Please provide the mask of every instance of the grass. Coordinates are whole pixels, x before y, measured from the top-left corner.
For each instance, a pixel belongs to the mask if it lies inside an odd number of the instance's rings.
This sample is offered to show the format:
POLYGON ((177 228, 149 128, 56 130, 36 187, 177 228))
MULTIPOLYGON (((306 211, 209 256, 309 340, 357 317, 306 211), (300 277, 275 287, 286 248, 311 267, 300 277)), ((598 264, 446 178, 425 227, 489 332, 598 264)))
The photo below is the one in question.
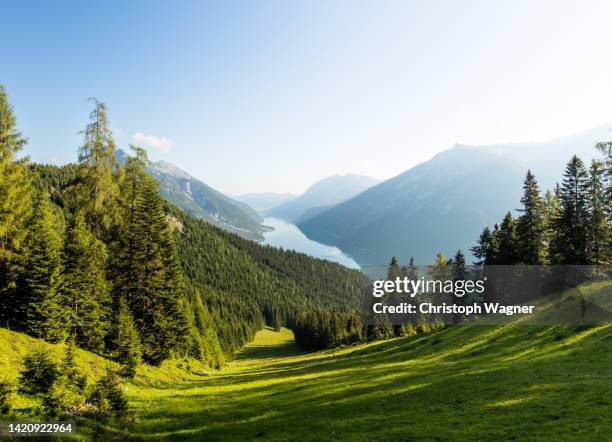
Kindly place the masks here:
MULTIPOLYGON (((606 324, 590 327, 521 325, 514 323, 500 326, 458 326, 423 335, 364 344, 314 353, 304 353, 295 346, 291 331, 265 329, 223 370, 206 375, 193 374, 204 368, 193 366, 190 374, 184 361, 170 361, 160 368, 141 367, 134 382, 125 386, 132 412, 130 420, 101 423, 78 422, 80 438, 187 441, 216 440, 344 440, 355 441, 378 440, 479 440, 604 441, 612 439, 612 325, 606 324)), ((0 373, 15 365, 27 346, 39 345, 35 340, 3 329, 0 333, 0 373), (7 346, 6 337, 17 341, 7 346)), ((106 360, 80 351, 79 358, 93 377, 102 372, 106 360)))

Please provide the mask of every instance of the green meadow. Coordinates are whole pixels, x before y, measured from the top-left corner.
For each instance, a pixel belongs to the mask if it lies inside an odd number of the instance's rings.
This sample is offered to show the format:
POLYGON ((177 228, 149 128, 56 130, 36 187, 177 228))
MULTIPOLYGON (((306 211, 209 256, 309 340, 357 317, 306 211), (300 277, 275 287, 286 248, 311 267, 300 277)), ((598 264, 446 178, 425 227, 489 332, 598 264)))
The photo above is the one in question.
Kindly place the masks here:
MULTIPOLYGON (((80 439, 104 438, 164 440, 495 440, 610 440, 612 427, 612 327, 608 324, 589 328, 510 325, 497 327, 459 326, 431 333, 307 354, 303 353, 294 345, 291 330, 262 330, 228 367, 218 372, 207 373, 180 361, 168 362, 160 368, 141 368, 134 382, 123 386, 131 404, 131 417, 125 420, 100 423, 81 421, 77 422, 80 439)), ((107 362, 79 351, 79 361, 94 378, 107 362)), ((9 352, 32 343, 30 338, 12 333, 22 339, 9 352)), ((32 403, 22 402, 21 407, 34 407, 32 403)), ((6 351, 1 362, 8 363, 6 351)))

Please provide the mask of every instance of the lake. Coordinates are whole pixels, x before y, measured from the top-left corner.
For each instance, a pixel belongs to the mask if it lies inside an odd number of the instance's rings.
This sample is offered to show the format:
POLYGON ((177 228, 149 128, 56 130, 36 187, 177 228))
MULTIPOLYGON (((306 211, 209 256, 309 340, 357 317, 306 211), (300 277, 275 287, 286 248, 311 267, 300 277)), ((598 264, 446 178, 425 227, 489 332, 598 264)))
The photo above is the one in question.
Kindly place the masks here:
POLYGON ((334 246, 325 245, 309 239, 302 233, 296 225, 277 218, 269 217, 265 219, 263 224, 274 228, 273 231, 264 233, 264 239, 263 244, 267 244, 304 253, 314 257, 336 262, 351 268, 357 269, 361 268, 352 258, 344 253, 338 248, 334 246))

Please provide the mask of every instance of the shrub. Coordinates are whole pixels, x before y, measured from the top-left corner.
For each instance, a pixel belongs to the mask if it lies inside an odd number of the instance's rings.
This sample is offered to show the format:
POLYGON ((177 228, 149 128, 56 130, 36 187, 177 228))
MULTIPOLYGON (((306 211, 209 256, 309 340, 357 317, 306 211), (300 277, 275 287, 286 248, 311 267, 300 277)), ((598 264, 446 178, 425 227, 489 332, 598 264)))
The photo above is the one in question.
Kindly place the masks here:
POLYGON ((60 366, 62 375, 66 377, 68 382, 64 382, 67 384, 71 383, 73 385, 80 391, 84 390, 87 384, 87 376, 80 371, 75 359, 75 347, 73 341, 70 341, 66 347, 64 357, 60 366))
POLYGON ((413 324, 409 323, 402 325, 402 335, 405 336, 412 336, 416 334, 416 330, 413 324))
POLYGON ((441 330, 445 328, 445 326, 444 322, 440 319, 439 318, 435 320, 434 321, 431 326, 431 328, 434 332, 435 331, 441 330))
POLYGON ((7 414, 12 410, 13 392, 14 388, 13 384, 6 380, 0 380, 0 414, 7 414))
POLYGON ((61 376, 52 386, 48 393, 44 395, 42 403, 44 412, 48 417, 57 417, 65 414, 76 415, 83 409, 84 405, 85 399, 79 387, 73 384, 66 376, 61 376))
POLYGON ((25 357, 23 362, 24 368, 20 373, 19 384, 19 390, 26 394, 43 394, 49 392, 54 383, 59 376, 57 364, 53 361, 44 349, 39 348, 34 350, 25 357))
POLYGON ((431 327, 430 326, 427 322, 424 322, 417 325, 417 332, 420 333, 428 333, 431 331, 431 327))
POLYGON ((95 384, 93 390, 88 399, 88 401, 92 407, 92 413, 102 417, 114 414, 119 416, 124 415, 127 411, 128 406, 127 401, 121 389, 118 375, 110 369, 107 369, 107 374, 95 384))

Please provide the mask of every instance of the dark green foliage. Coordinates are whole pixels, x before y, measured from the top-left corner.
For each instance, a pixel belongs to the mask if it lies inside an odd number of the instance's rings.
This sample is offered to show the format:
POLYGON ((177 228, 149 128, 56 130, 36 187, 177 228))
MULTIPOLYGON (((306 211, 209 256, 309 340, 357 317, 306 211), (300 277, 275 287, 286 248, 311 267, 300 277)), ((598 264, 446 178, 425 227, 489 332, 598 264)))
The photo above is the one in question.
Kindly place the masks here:
POLYGON ((470 249, 471 253, 479 260, 474 264, 479 265, 490 265, 494 263, 497 252, 496 247, 496 239, 488 227, 485 227, 482 232, 476 245, 470 249))
POLYGON ((104 351, 104 340, 108 332, 110 305, 110 289, 105 270, 108 258, 105 244, 97 239, 88 228, 82 215, 78 214, 74 219, 72 225, 68 231, 65 249, 65 291, 71 314, 71 333, 80 347, 98 353, 104 351))
POLYGON ((62 259, 62 238, 56 227, 57 223, 55 214, 46 194, 40 193, 37 197, 27 243, 27 251, 26 266, 23 272, 23 278, 25 285, 25 291, 26 329, 31 335, 53 342, 62 342, 68 334, 69 320, 69 312, 66 306, 64 278, 62 259))
POLYGON ((587 229, 588 255, 590 264, 601 265, 609 264, 612 240, 611 236, 612 224, 606 213, 606 192, 603 186, 603 165, 599 162, 594 160, 591 165, 588 186, 588 201, 589 221, 587 229))
POLYGON ((546 256, 545 239, 546 231, 545 208, 544 202, 540 195, 538 185, 534 175, 528 170, 523 187, 524 193, 521 199, 522 207, 519 211, 521 214, 517 221, 517 251, 520 262, 531 265, 535 265, 544 263, 546 256))
POLYGON ((0 320, 5 324, 12 321, 21 296, 17 291, 18 277, 24 266, 24 247, 28 231, 26 227, 30 220, 32 207, 32 192, 31 177, 27 168, 25 159, 17 159, 16 154, 25 146, 26 140, 16 128, 16 120, 12 107, 9 103, 4 87, 0 84, 0 301, 0 320))
POLYGON ((556 248, 553 255, 559 264, 588 264, 588 224, 589 220, 588 205, 588 175, 583 163, 578 157, 574 156, 567 164, 560 192, 560 209, 554 220, 555 238, 554 242, 556 248))
POLYGON ((516 223, 510 211, 505 216, 496 233, 497 247, 497 252, 495 260, 495 264, 502 265, 511 265, 519 262, 518 241, 516 227, 516 223))
POLYGON ((307 350, 317 350, 329 348, 344 344, 354 343, 362 340, 362 325, 360 316, 356 313, 341 313, 331 310, 319 310, 301 313, 297 315, 291 326, 294 332, 296 344, 307 350))
POLYGON ((19 391, 26 394, 44 394, 49 392, 55 381, 59 378, 60 374, 58 366, 51 358, 45 350, 41 348, 36 348, 23 359, 24 369, 20 372, 19 383, 19 391))

